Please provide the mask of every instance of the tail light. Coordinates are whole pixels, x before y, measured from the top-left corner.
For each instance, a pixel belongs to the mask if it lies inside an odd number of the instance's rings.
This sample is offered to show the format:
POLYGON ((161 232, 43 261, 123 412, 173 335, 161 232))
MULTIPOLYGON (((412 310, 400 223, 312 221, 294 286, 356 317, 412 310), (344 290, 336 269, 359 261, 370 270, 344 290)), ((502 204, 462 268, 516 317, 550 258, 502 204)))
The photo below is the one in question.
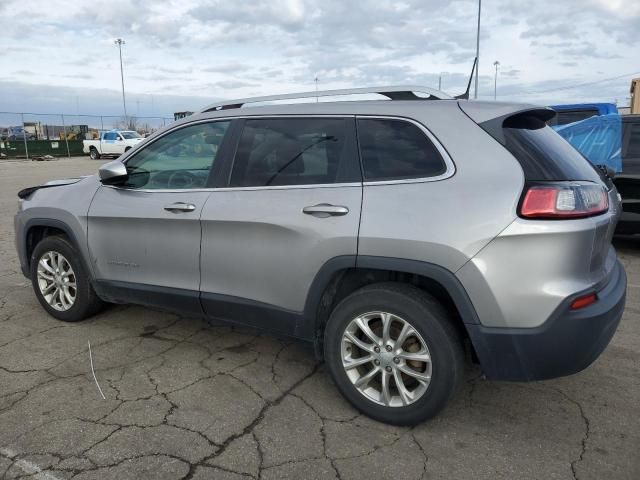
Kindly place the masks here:
POLYGON ((568 219, 583 218, 598 215, 608 211, 608 195, 604 187, 593 183, 566 182, 562 183, 537 184, 529 187, 526 191, 520 207, 520 216, 525 218, 544 219, 568 219))

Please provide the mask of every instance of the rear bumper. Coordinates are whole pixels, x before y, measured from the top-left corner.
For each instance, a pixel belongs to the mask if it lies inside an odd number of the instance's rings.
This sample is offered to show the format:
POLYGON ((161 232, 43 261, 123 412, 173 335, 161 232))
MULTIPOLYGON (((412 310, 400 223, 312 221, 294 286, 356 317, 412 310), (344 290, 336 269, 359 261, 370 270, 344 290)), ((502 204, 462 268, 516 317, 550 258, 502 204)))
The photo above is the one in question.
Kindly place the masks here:
POLYGON ((608 283, 597 292, 598 300, 594 305, 572 312, 569 307, 574 298, 591 292, 583 292, 565 299, 548 320, 537 328, 498 328, 467 324, 466 326, 486 377, 493 379, 523 381, 548 379, 577 373, 590 365, 604 350, 613 336, 621 318, 625 306, 627 281, 624 267, 618 260, 608 283))

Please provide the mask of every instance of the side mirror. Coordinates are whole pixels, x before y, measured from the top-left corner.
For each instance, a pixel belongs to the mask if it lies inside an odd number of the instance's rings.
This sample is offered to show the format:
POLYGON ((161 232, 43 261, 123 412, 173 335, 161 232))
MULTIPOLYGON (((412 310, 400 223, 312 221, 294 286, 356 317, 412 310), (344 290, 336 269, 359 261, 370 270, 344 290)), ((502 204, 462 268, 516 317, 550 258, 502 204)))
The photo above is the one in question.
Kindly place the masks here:
POLYGON ((117 160, 108 163, 100 167, 98 173, 101 183, 108 185, 115 185, 124 183, 128 177, 128 173, 125 165, 121 161, 117 160))

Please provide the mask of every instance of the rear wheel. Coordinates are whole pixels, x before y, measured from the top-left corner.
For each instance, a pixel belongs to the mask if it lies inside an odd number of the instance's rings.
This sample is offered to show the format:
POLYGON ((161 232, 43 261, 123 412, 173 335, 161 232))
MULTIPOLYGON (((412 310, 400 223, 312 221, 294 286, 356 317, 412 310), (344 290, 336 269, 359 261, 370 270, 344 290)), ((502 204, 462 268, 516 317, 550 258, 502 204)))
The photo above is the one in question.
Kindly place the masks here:
POLYGON ((387 283, 367 286, 348 296, 333 310, 325 331, 325 360, 332 376, 341 393, 358 409, 376 420, 399 425, 413 425, 434 416, 444 407, 463 378, 464 358, 461 341, 446 312, 438 302, 426 293, 410 285, 387 283))
POLYGON ((90 147, 90 158, 94 160, 99 159, 100 159, 101 155, 100 155, 95 147, 90 147))
POLYGON ((31 278, 34 291, 43 308, 52 316, 63 321, 73 322, 85 319, 93 315, 102 309, 104 304, 96 295, 90 283, 88 274, 75 248, 64 236, 50 236, 44 238, 34 249, 31 259, 31 278))

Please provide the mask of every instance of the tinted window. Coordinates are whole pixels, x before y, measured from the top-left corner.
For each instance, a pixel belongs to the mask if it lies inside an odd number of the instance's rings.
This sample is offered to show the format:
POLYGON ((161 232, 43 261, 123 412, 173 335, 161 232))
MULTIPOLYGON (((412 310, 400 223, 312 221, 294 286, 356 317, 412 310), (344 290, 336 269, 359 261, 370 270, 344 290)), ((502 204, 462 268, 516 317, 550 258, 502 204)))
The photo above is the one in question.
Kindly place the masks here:
POLYGON ((586 159, 572 146, 551 128, 545 124, 544 120, 535 115, 528 113, 516 114, 503 121, 500 119, 496 129, 493 120, 480 125, 497 140, 504 145, 520 164, 528 181, 555 181, 578 180, 601 182, 601 176, 592 164, 586 159))
POLYGON ((401 120, 379 119, 358 119, 358 136, 365 180, 388 180, 429 177, 443 174, 446 170, 446 166, 442 157, 434 145, 417 126, 409 122, 401 120))
POLYGON ((354 159, 348 144, 350 132, 348 119, 328 118, 281 118, 279 119, 260 119, 246 120, 235 157, 230 185, 237 187, 318 184, 329 184, 348 180, 347 170, 354 159))
POLYGON ((103 138, 105 141, 108 140, 115 140, 117 137, 117 133, 113 132, 108 132, 110 133, 105 133, 103 138))
POLYGON ((222 122, 204 123, 186 127, 167 134, 150 144, 130 159, 126 164, 130 176, 128 186, 134 188, 157 189, 185 189, 206 187, 210 170, 217 156, 218 151, 230 122, 222 122))

